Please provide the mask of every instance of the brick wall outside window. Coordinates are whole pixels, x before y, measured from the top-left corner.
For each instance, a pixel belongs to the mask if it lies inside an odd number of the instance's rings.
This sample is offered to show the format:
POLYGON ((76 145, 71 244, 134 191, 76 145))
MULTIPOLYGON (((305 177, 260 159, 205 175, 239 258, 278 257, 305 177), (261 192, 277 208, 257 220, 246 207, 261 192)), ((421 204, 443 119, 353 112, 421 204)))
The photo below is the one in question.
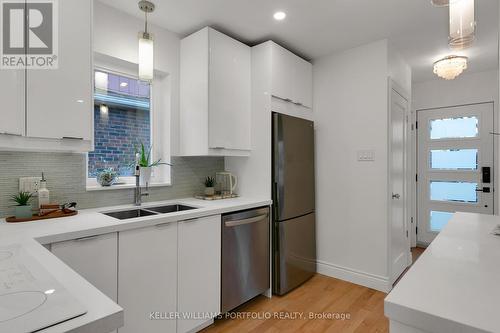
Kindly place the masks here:
POLYGON ((145 144, 146 148, 150 146, 151 128, 149 110, 138 109, 116 106, 108 106, 108 113, 101 112, 99 105, 95 105, 94 111, 95 151, 88 154, 89 162, 89 166, 88 171, 89 177, 95 177, 101 171, 106 168, 113 168, 119 171, 121 176, 133 176, 133 169, 129 165, 135 161, 135 147, 142 142, 145 144))

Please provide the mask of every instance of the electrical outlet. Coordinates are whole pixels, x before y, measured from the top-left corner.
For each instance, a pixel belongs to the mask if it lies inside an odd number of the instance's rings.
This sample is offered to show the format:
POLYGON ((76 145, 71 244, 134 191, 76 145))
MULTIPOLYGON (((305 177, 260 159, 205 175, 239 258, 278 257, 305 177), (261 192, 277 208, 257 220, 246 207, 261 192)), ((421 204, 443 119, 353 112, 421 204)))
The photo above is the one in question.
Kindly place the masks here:
POLYGON ((375 161, 375 151, 373 150, 361 150, 357 152, 358 160, 358 161, 363 162, 370 162, 375 161))
POLYGON ((39 186, 42 179, 41 177, 21 177, 23 178, 19 178, 19 191, 22 192, 29 192, 36 196, 38 193, 39 186))

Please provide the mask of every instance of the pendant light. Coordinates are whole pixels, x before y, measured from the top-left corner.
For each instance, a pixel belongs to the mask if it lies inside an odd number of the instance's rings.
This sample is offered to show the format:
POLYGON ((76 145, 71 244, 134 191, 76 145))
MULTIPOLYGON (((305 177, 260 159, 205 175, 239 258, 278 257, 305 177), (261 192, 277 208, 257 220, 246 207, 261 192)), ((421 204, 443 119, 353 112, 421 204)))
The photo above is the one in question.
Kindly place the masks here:
POLYGON ((475 29, 476 25, 475 18, 475 0, 461 0, 459 1, 450 1, 449 8, 449 17, 450 23, 449 30, 449 46, 453 49, 463 49, 471 46, 475 36, 475 29))
POLYGON ((439 60, 434 63, 434 73, 438 76, 444 79, 448 80, 452 80, 459 76, 467 67, 467 62, 468 58, 463 56, 448 56, 444 58, 439 60))
POLYGON ((152 81, 154 76, 154 44, 152 35, 148 31, 148 26, 147 15, 155 10, 155 5, 149 1, 143 0, 138 3, 140 9, 145 13, 145 27, 144 32, 140 32, 139 35, 138 64, 139 62, 139 79, 145 81, 152 81))

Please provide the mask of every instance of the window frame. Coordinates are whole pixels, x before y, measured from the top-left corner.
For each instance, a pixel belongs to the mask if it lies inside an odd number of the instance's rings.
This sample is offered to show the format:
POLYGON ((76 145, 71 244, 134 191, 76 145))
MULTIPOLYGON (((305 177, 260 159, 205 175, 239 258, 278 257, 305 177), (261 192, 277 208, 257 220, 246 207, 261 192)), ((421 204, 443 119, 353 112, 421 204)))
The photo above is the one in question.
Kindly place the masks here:
MULTIPOLYGON (((170 164, 170 126, 170 109, 166 104, 168 98, 162 93, 157 92, 169 78, 168 74, 156 73, 153 80, 150 84, 150 122, 151 136, 150 141, 153 147, 151 155, 153 160, 162 157, 162 161, 170 164), (167 124, 159 124, 157 120, 163 118, 160 116, 166 116, 168 120, 167 124), (162 141, 159 134, 163 132, 168 134, 169 141, 165 142, 165 136, 162 141)), ((99 71, 122 76, 138 80, 136 65, 113 58, 114 59, 98 64, 94 64, 93 75, 92 115, 94 113, 95 105, 94 97, 95 91, 95 72, 99 71)), ((134 176, 120 177, 120 184, 107 187, 102 186, 97 182, 97 178, 91 178, 88 173, 89 167, 88 152, 85 159, 86 191, 128 189, 136 187, 136 181, 134 176)), ((154 187, 171 186, 171 173, 170 166, 160 166, 153 168, 151 182, 148 187, 154 187)), ((93 118, 92 124, 93 128, 95 120, 93 118)))

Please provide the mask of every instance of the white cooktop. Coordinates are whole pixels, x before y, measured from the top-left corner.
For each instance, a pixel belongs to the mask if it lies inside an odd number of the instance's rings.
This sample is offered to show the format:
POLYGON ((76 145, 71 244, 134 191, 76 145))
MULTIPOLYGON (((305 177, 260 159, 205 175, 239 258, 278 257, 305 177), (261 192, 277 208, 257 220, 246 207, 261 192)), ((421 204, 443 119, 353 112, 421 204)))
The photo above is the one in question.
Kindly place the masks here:
POLYGON ((19 245, 14 245, 7 247, 0 248, 0 332, 19 333, 35 332, 82 315, 88 311, 33 258, 19 245))

